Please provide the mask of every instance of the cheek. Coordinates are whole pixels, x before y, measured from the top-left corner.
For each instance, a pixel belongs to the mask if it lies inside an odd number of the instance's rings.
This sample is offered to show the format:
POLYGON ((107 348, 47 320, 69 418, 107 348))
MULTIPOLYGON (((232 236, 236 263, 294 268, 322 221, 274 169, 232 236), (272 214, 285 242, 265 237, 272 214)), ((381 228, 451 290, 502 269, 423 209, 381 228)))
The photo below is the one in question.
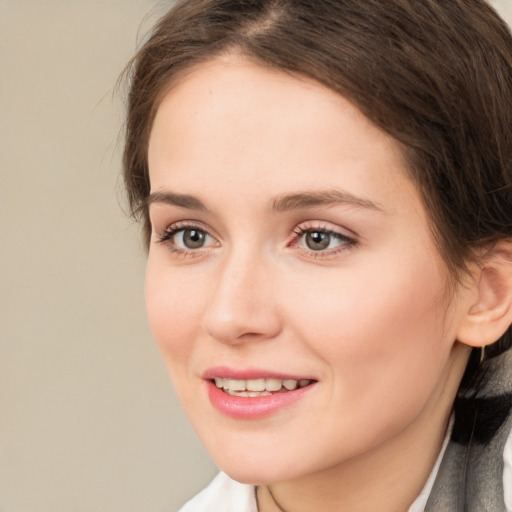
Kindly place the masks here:
POLYGON ((151 255, 147 263, 145 293, 147 315, 151 331, 173 380, 176 373, 184 370, 184 365, 190 358, 195 346, 194 342, 201 324, 203 306, 201 297, 205 295, 197 289, 195 279, 188 279, 179 272, 173 272, 151 260, 151 255))
POLYGON ((352 268, 333 279, 329 274, 317 279, 314 288, 308 278, 295 284, 299 287, 288 299, 294 302, 295 311, 291 314, 297 319, 296 329, 316 356, 324 360, 335 387, 332 393, 360 407, 366 401, 375 408, 375 395, 391 400, 401 386, 401 395, 427 394, 434 384, 449 353, 452 343, 450 329, 445 329, 445 305, 442 300, 444 280, 436 266, 430 261, 421 262, 420 258, 411 258, 415 265, 394 258, 385 264, 364 265, 364 271, 352 268))

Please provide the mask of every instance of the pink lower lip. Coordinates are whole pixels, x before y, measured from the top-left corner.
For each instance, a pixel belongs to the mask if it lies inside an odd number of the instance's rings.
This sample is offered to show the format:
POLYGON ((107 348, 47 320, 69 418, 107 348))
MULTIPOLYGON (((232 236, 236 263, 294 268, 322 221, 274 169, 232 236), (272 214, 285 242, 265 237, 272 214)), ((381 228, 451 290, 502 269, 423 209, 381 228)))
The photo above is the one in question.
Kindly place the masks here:
POLYGON ((276 393, 267 396, 251 397, 245 397, 229 395, 216 386, 212 381, 208 380, 206 382, 210 401, 215 408, 225 415, 237 419, 256 419, 266 417, 300 400, 314 387, 314 383, 302 388, 291 391, 276 393))

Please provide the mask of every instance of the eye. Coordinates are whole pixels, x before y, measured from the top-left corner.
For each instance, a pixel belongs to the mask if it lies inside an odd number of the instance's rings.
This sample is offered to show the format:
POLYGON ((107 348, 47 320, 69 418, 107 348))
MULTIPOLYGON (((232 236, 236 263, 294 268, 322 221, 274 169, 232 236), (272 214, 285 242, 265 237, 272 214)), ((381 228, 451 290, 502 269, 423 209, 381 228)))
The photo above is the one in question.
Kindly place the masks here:
POLYGON ((331 243, 331 235, 328 233, 320 231, 310 231, 305 233, 304 238, 304 242, 309 249, 316 251, 324 250, 328 248, 331 243))
POLYGON ((180 244, 183 248, 192 249, 197 249, 203 247, 206 243, 209 237, 209 235, 203 231, 196 229, 183 229, 176 232, 173 236, 173 240, 175 245, 180 246, 180 244))
POLYGON ((157 236, 157 241, 168 246, 172 251, 186 254, 190 251, 196 251, 208 247, 217 245, 216 240, 204 229, 198 226, 190 225, 185 225, 182 223, 176 223, 166 228, 164 232, 157 236))
POLYGON ((293 244, 300 249, 310 252, 321 253, 328 255, 332 255, 345 248, 351 247, 356 244, 356 240, 340 232, 327 228, 318 228, 298 227, 294 232, 297 238, 296 242, 293 244))

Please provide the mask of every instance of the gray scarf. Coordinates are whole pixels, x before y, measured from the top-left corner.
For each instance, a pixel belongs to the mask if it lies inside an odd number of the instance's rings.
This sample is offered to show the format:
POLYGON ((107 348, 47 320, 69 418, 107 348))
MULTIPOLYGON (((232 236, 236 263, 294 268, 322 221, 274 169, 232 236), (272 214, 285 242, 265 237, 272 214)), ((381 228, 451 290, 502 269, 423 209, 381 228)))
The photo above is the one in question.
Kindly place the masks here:
MULTIPOLYGON (((503 481, 503 451, 512 426, 512 413, 509 414, 490 442, 486 443, 479 442, 473 434, 478 426, 487 421, 485 414, 492 416, 492 411, 484 412, 483 407, 475 406, 474 410, 472 424, 467 425, 469 436, 468 442, 462 443, 450 440, 424 512, 505 512, 503 481)), ((484 363, 488 369, 489 377, 478 394, 478 400, 483 403, 500 395, 509 395, 512 391, 512 355, 507 352, 484 363)))

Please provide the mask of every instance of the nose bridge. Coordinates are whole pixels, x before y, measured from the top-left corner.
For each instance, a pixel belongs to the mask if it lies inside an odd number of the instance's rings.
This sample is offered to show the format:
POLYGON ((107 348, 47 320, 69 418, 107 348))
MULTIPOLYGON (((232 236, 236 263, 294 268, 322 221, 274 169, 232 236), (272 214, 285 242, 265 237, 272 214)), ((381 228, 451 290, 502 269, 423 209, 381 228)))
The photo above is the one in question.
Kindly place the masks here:
POLYGON ((251 249, 247 245, 231 249, 218 267, 218 275, 211 293, 208 307, 204 319, 205 327, 208 333, 219 340, 228 343, 235 343, 245 339, 274 337, 280 330, 278 315, 272 292, 272 284, 269 279, 270 273, 270 262, 259 252, 251 249))

